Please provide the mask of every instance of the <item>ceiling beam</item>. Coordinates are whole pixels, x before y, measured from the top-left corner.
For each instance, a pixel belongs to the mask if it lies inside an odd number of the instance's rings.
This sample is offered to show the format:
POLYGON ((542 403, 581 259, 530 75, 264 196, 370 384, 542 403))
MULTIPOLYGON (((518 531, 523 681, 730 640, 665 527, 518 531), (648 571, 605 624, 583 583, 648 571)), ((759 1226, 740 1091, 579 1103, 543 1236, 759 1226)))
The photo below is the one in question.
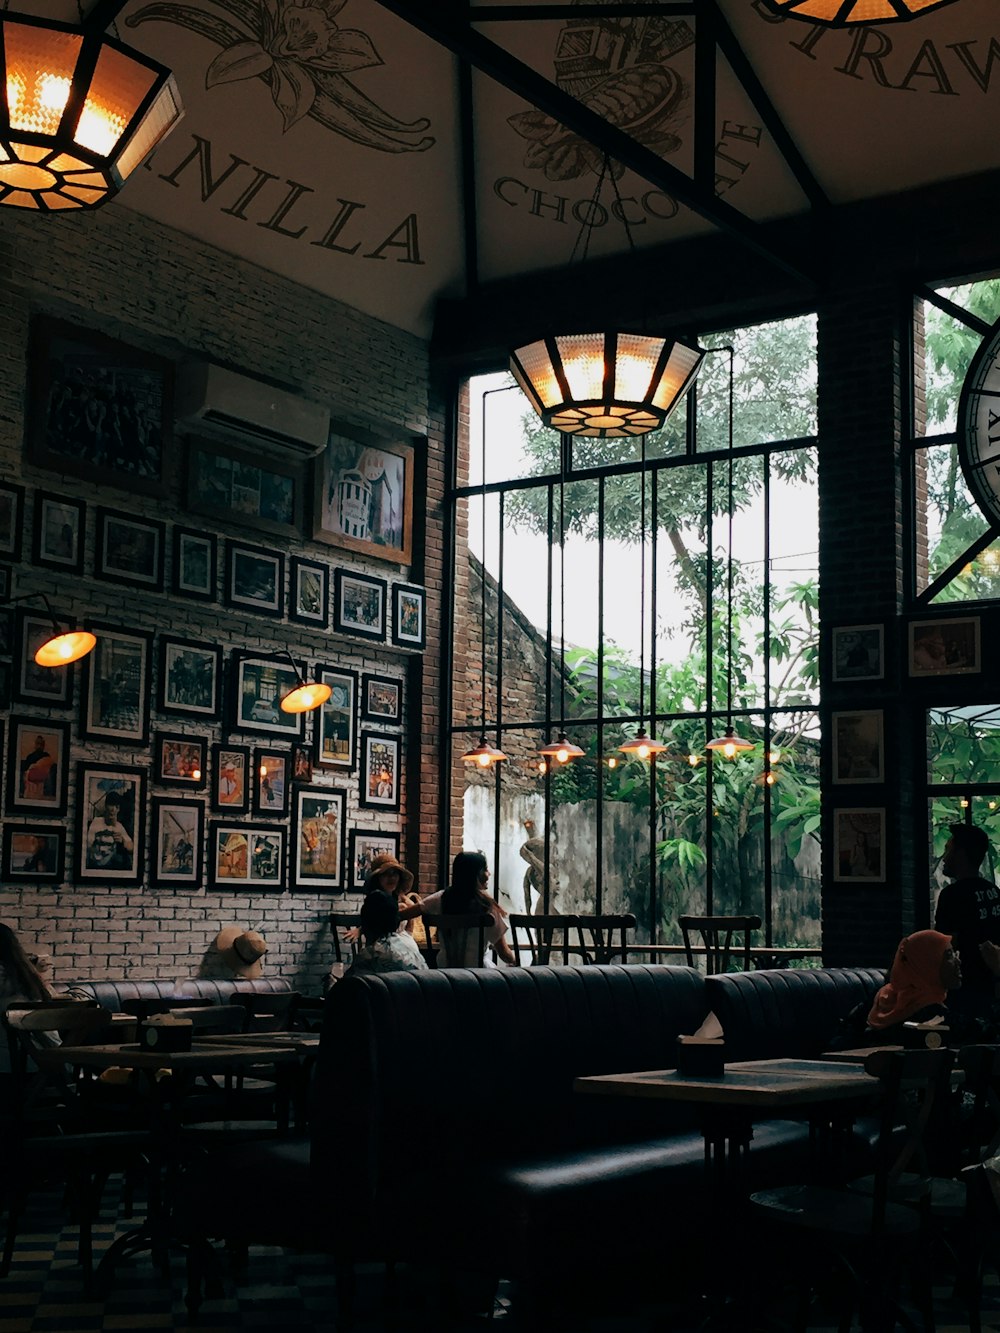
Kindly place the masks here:
MULTIPOLYGON (((472 28, 468 21, 450 16, 441 5, 428 5, 425 0, 375 0, 381 6, 577 134, 703 218, 740 241, 759 256, 811 286, 817 279, 792 257, 772 249, 759 225, 715 195, 713 179, 710 189, 692 179, 558 87, 551 81, 472 28)), ((576 7, 564 11, 563 17, 576 16, 576 7)))
POLYGON ((645 17, 692 17, 696 11, 695 0, 675 0, 665 3, 648 0, 644 3, 628 3, 624 1, 620 3, 579 3, 570 7, 565 4, 509 5, 478 5, 468 11, 469 21, 476 24, 484 22, 535 21, 609 17, 618 18, 645 17))

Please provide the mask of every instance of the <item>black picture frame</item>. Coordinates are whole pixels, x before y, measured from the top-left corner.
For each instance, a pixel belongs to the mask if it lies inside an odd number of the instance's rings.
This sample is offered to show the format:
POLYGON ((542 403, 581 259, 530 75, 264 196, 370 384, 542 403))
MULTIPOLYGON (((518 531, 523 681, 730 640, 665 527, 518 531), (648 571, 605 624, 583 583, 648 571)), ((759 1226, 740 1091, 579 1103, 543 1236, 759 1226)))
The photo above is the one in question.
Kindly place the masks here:
POLYGON ((66 573, 79 574, 83 572, 86 523, 86 503, 46 491, 39 490, 35 492, 32 552, 32 563, 39 567, 66 573))
POLYGON ((302 744, 297 744, 292 746, 292 781, 297 785, 308 785, 312 783, 314 774, 313 769, 313 757, 311 749, 307 746, 302 744))
POLYGON ((189 510, 276 535, 301 537, 304 526, 304 469, 294 462, 284 464, 217 442, 195 437, 188 440, 186 502, 189 510))
POLYGON ((85 665, 81 714, 81 735, 88 740, 105 740, 128 745, 149 745, 150 676, 153 635, 149 632, 102 624, 87 622, 87 626, 97 637, 97 645, 84 660, 85 665))
POLYGON ((320 562, 293 556, 290 561, 288 615, 291 620, 320 629, 328 629, 330 616, 330 568, 320 562))
MULTIPOLYGON (((14 572, 12 566, 4 564, 0 564, 0 600, 7 600, 13 596, 14 582, 14 572)), ((8 653, 12 650, 8 649, 8 653)))
MULTIPOLYGON (((303 733, 303 715, 283 712, 280 707, 280 699, 300 683, 290 660, 248 650, 236 650, 231 655, 229 717, 230 729, 290 740, 300 740, 303 733)), ((300 666, 303 676, 306 671, 300 666)))
POLYGON ((222 648, 214 644, 162 635, 159 640, 159 663, 156 708, 161 713, 211 721, 220 716, 222 684, 222 648))
POLYGON ((46 469, 146 495, 166 496, 172 477, 173 368, 170 362, 103 334, 40 315, 33 320, 29 361, 29 404, 26 452, 30 462, 46 469))
POLYGON ((363 731, 359 799, 361 807, 397 811, 400 807, 400 779, 401 737, 363 731))
POLYGON ((174 525, 172 535, 171 587, 174 594, 195 600, 215 602, 217 598, 217 577, 218 543, 216 535, 174 525))
POLYGON ((207 784, 207 738, 199 736, 159 731, 154 733, 153 760, 151 775, 153 784, 159 786, 182 787, 192 790, 203 790, 207 784))
POLYGON ((292 889, 322 892, 342 892, 344 888, 344 838, 345 793, 339 789, 315 787, 296 789, 292 823, 290 882, 292 889))
POLYGON ((314 757, 317 767, 351 771, 355 768, 357 745, 357 718, 358 674, 352 670, 317 664, 315 677, 318 682, 331 685, 331 696, 316 712, 313 733, 314 757))
POLYGON ((4 482, 0 484, 0 556, 8 558, 15 563, 20 562, 22 551, 22 539, 25 526, 25 488, 18 484, 4 482))
POLYGON ((283 891, 285 886, 286 829, 283 825, 245 823, 226 820, 211 820, 209 824, 208 849, 208 882, 213 889, 233 888, 283 891))
POLYGON ((11 662, 0 662, 0 711, 4 711, 10 708, 12 692, 12 671, 11 662))
POLYGON ((141 882, 145 867, 144 834, 146 815, 146 769, 123 765, 101 764, 82 761, 77 764, 75 882, 136 885, 141 882), (117 810, 113 816, 109 798, 117 797, 117 810))
POLYGON ((363 721, 371 721, 385 725, 399 725, 402 720, 402 701, 403 681, 398 678, 381 676, 373 673, 365 673, 362 677, 361 702, 361 717, 363 721))
POLYGON ((365 889, 367 872, 374 855, 389 853, 398 860, 400 844, 400 833, 355 827, 350 830, 348 863, 345 875, 345 889, 350 892, 360 892, 365 889))
POLYGON ((884 626, 881 622, 833 627, 831 631, 831 680, 836 683, 884 679, 885 672, 884 626))
POLYGON ((156 888, 201 888, 204 840, 205 808, 201 801, 170 797, 153 796, 150 847, 150 883, 156 888))
POLYGON ((386 580, 338 567, 335 571, 334 615, 334 629, 338 632, 383 643, 386 637, 388 584, 386 580))
POLYGON ((70 748, 70 726, 68 721, 14 714, 9 718, 7 730, 7 768, 6 813, 26 817, 65 817, 67 810, 68 773, 70 748))
POLYGON ((65 872, 66 846, 66 830, 64 826, 53 824, 38 824, 16 825, 6 822, 3 827, 1 862, 3 879, 12 885, 31 884, 52 884, 62 882, 65 872))
POLYGON ((164 583, 165 524, 159 520, 134 517, 130 514, 100 506, 96 510, 94 571, 96 578, 149 591, 162 592, 164 583))
POLYGON ((252 776, 252 790, 253 794, 252 809, 255 817, 270 818, 284 818, 289 814, 292 777, 292 755, 290 751, 269 747, 254 748, 252 776))
POLYGON ((409 584, 394 584, 392 591, 393 610, 392 623, 392 643, 397 646, 423 650, 426 645, 426 626, 425 622, 426 602, 426 590, 421 586, 409 584))
MULTIPOLYGON (((42 705, 51 708, 68 708, 72 705, 75 668, 72 664, 64 668, 50 668, 38 666, 34 660, 34 655, 40 645, 53 637, 53 620, 48 614, 19 606, 16 610, 16 621, 13 684, 13 698, 20 703, 42 705)), ((54 614, 60 625, 66 625, 68 618, 55 609, 54 614)))
POLYGON ((0 657, 13 657, 16 639, 16 620, 13 608, 0 607, 0 657))
POLYGON ((249 746, 214 743, 212 747, 212 775, 210 791, 211 810, 232 815, 249 813, 252 784, 249 746))
POLYGON ((258 615, 279 618, 284 614, 285 557, 282 552, 254 546, 233 540, 226 540, 226 565, 224 599, 228 606, 248 610, 258 615))

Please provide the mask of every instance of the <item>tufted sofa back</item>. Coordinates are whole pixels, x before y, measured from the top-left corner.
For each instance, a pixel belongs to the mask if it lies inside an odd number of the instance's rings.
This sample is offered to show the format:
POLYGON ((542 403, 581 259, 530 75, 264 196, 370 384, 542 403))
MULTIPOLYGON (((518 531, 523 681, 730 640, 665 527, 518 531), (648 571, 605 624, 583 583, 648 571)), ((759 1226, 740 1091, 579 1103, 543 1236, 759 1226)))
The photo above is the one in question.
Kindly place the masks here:
POLYGON ((182 996, 212 1000, 217 1003, 226 1002, 234 992, 248 992, 263 993, 286 992, 291 989, 288 981, 278 978, 262 978, 251 980, 235 977, 225 980, 202 978, 187 978, 179 980, 146 980, 138 981, 112 980, 71 983, 66 989, 76 995, 97 1000, 103 1007, 115 1012, 121 1011, 124 1001, 166 999, 182 996))
POLYGON ((885 983, 885 970, 869 968, 837 968, 833 969, 779 969, 714 975, 706 978, 705 987, 709 1006, 721 1022, 725 1040, 727 1061, 789 1057, 815 1057, 828 1048, 841 1020, 859 1003, 870 1005, 876 991, 885 983))

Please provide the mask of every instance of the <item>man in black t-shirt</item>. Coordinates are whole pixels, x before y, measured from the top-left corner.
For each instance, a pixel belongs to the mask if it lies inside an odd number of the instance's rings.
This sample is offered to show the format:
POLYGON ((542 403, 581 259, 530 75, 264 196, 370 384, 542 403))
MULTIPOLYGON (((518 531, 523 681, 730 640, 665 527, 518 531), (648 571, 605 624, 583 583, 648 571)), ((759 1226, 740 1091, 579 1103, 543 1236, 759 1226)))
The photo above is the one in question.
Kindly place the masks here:
POLYGON ((982 829, 970 824, 954 824, 950 826, 951 837, 945 848, 942 870, 953 881, 942 889, 937 900, 934 927, 942 933, 951 935, 961 962, 962 976, 961 997, 966 1001, 976 998, 993 1000, 996 978, 981 957, 979 946, 985 940, 1000 945, 1000 887, 981 877, 978 872, 989 848, 989 840, 982 829))

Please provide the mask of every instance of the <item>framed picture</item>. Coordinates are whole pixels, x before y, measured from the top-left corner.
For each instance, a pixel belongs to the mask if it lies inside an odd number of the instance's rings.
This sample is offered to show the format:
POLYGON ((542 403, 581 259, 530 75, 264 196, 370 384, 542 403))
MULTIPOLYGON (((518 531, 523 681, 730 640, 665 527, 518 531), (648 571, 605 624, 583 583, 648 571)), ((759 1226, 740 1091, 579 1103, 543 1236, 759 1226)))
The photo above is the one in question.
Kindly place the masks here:
POLYGON ((29 412, 27 455, 34 464, 63 473, 141 493, 165 496, 170 479, 170 426, 172 419, 173 371, 169 361, 137 350, 115 339, 76 326, 41 317, 34 324, 30 359, 29 412))
POLYGON ((334 628, 339 631, 381 642, 385 641, 387 584, 385 580, 338 568, 335 572, 334 628))
POLYGON ((7 565, 0 565, 0 600, 6 600, 12 597, 14 587, 12 566, 7 565))
POLYGON ((393 588, 393 613, 392 640, 395 645, 423 649, 426 641, 425 618, 425 590, 421 587, 405 584, 395 584, 393 588))
POLYGON ((84 548, 86 503, 38 490, 35 496, 32 559, 35 565, 60 571, 82 574, 84 548))
POLYGON ((204 838, 205 805, 198 801, 153 796, 152 808, 150 879, 153 885, 159 887, 200 887, 202 882, 202 853, 204 838))
POLYGON ((360 802, 361 806, 398 810, 400 806, 400 777, 399 773, 400 741, 398 737, 362 732, 362 752, 360 802))
POLYGON ((262 615, 281 617, 284 609, 284 557, 282 553, 244 545, 234 541, 226 541, 226 556, 225 600, 228 605, 248 609, 262 615))
POLYGON ((361 713, 362 720, 380 722, 391 725, 401 723, 402 680, 371 674, 364 674, 362 678, 361 713))
POLYGON ((292 749, 292 778, 295 783, 301 785, 311 784, 313 780, 313 765, 311 751, 304 745, 295 745, 292 749))
MULTIPOLYGON (((21 702, 43 704, 49 707, 69 708, 72 703, 72 691, 75 668, 71 666, 64 668, 50 668, 39 666, 33 659, 39 647, 53 636, 53 624, 50 616, 19 607, 16 611, 15 645, 14 698, 21 702)), ((65 625, 67 618, 55 610, 56 619, 65 625)))
POLYGON ((233 663, 231 677, 232 694, 231 725, 234 729, 293 739, 301 737, 303 715, 287 713, 280 709, 280 699, 298 684, 298 679, 290 661, 241 650, 232 653, 233 663))
POLYGON ((885 809, 835 809, 833 813, 834 827, 834 880, 839 882, 884 883, 886 878, 885 838, 885 809))
POLYGON ((138 768, 80 762, 78 766, 77 791, 77 835, 76 882, 102 881, 135 884, 140 882, 144 865, 143 834, 146 808, 145 771, 138 768))
POLYGON ((165 525, 158 520, 134 518, 127 514, 100 507, 97 511, 95 547, 95 576, 120 584, 161 592, 163 588, 165 525))
POLYGON ((216 571, 217 567, 217 540, 214 534, 200 532, 175 526, 173 530, 172 574, 172 590, 174 594, 204 601, 215 601, 217 593, 216 571))
POLYGON ((211 719, 218 718, 220 709, 222 666, 222 651, 220 647, 201 642, 162 636, 160 640, 159 675, 157 699, 157 710, 164 713, 211 719))
POLYGON ((883 710, 865 710, 849 712, 834 712, 831 717, 833 741, 833 761, 832 780, 833 784, 876 783, 884 781, 883 710))
POLYGON ((297 790, 293 815, 291 884, 294 889, 343 890, 344 815, 345 797, 341 790, 297 790))
POLYGON ((290 566, 289 618, 293 620, 325 630, 329 623, 329 567, 320 563, 292 556, 290 566))
POLYGON ((12 690, 11 686, 12 672, 10 662, 0 662, 0 710, 5 710, 10 707, 12 690))
POLYGON ((914 677, 966 674, 975 674, 981 672, 980 621, 977 616, 961 619, 942 619, 909 623, 909 676, 914 677))
POLYGON ((66 828, 56 825, 30 825, 16 826, 6 823, 3 829, 2 852, 2 877, 13 884, 28 883, 59 883, 63 878, 65 866, 66 828))
POLYGON ((293 465, 286 466, 269 460, 264 464, 252 454, 193 438, 189 443, 186 500, 190 510, 280 535, 301 536, 303 526, 303 479, 301 469, 293 465))
POLYGON ((211 805, 213 810, 234 813, 245 813, 249 811, 251 786, 250 767, 250 752, 248 747, 227 745, 217 743, 212 746, 213 773, 211 791, 211 805))
POLYGON ((216 888, 243 886, 265 889, 282 889, 285 854, 285 829, 277 826, 235 823, 222 820, 209 822, 209 883, 216 888))
POLYGON ((69 723, 14 715, 8 722, 7 795, 7 814, 28 813, 51 816, 65 816, 67 808, 67 786, 69 747, 69 723))
POLYGON ((207 779, 207 740, 202 737, 162 732, 156 732, 154 738, 154 750, 152 774, 153 782, 161 786, 181 786, 196 790, 204 789, 207 779))
POLYGON ((13 608, 0 608, 0 656, 9 657, 13 654, 15 639, 15 617, 13 608))
POLYGON ((884 675, 884 626, 880 623, 832 628, 832 680, 836 682, 883 679, 884 675))
POLYGON ((292 757, 290 752, 264 748, 254 750, 253 769, 253 813, 257 816, 285 817, 289 811, 290 773, 292 757))
POLYGON ((25 491, 23 486, 4 482, 0 486, 0 555, 7 557, 16 563, 21 560, 22 546, 22 535, 25 524, 25 491))
POLYGON ((314 748, 315 762, 319 767, 353 769, 356 761, 356 728, 358 677, 355 672, 317 664, 316 677, 318 682, 330 685, 332 694, 317 712, 314 727, 314 748))
POLYGON ((365 556, 409 565, 412 558, 413 446, 405 442, 383 438, 344 423, 333 422, 325 451, 317 461, 313 539, 352 550, 365 556))
POLYGON ((82 734, 89 739, 109 739, 119 743, 147 745, 149 736, 150 665, 152 635, 145 632, 95 624, 89 626, 97 636, 97 645, 85 660, 82 718, 82 734))
POLYGON ((350 831, 348 867, 345 886, 348 891, 363 891, 365 887, 365 878, 375 856, 387 853, 398 859, 400 838, 398 833, 373 832, 355 828, 350 831))

